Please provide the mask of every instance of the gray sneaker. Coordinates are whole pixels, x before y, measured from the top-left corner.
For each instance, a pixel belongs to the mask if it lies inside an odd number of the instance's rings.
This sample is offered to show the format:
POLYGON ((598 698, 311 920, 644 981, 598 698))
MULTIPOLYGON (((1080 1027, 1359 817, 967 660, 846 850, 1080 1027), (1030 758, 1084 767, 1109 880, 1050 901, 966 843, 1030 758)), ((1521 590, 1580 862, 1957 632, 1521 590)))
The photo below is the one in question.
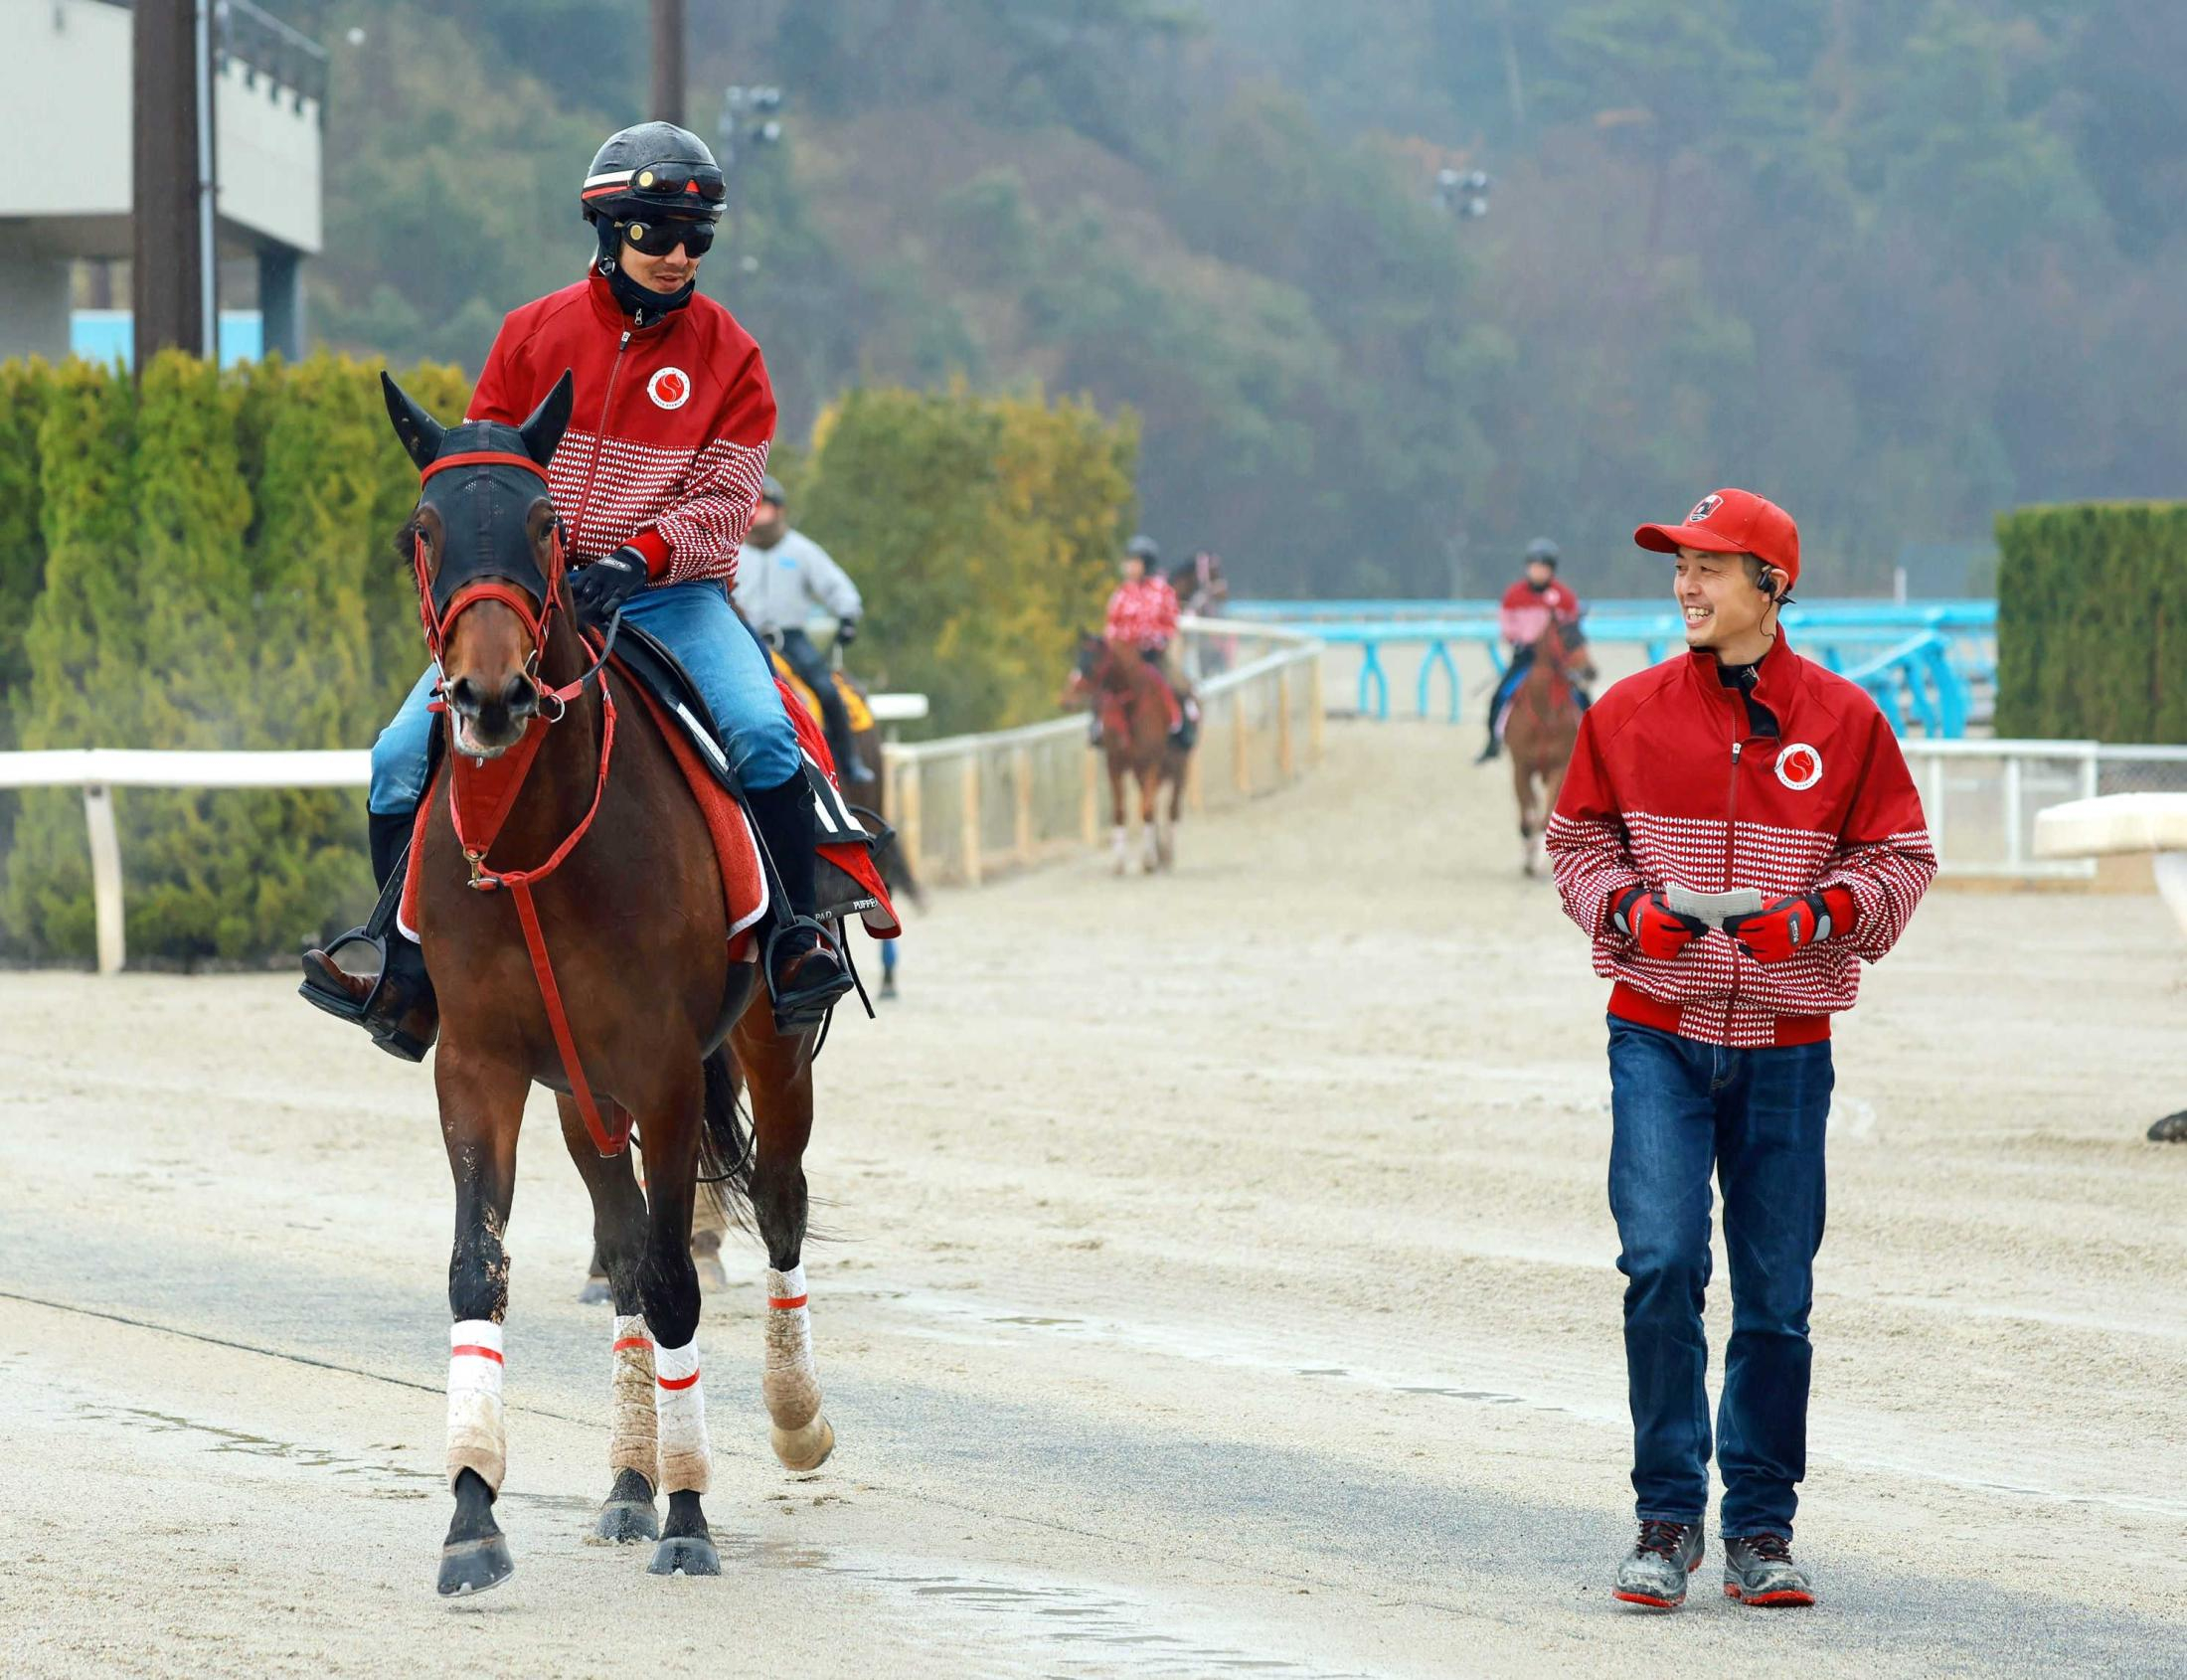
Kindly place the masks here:
POLYGON ((1613 1596, 1620 1601, 1665 1609, 1677 1608, 1687 1596, 1688 1577, 1700 1567, 1704 1554, 1703 1525, 1643 1519, 1635 1546, 1617 1569, 1613 1596))
POLYGON ((1816 1600, 1808 1575, 1790 1559, 1787 1539, 1773 1534, 1725 1539, 1724 1595, 1752 1606, 1807 1606, 1816 1600))

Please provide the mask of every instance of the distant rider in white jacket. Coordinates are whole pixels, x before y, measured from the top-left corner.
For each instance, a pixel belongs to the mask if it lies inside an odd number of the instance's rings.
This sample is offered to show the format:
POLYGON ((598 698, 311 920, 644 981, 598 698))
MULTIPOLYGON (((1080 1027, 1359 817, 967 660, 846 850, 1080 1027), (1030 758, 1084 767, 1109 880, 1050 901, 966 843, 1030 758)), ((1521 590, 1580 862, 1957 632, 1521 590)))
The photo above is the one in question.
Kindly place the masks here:
POLYGON ((816 604, 837 620, 836 645, 847 645, 854 639, 864 606, 858 588, 840 566, 815 542, 787 526, 784 489, 776 479, 767 477, 738 561, 734 597, 737 608, 760 636, 776 649, 821 702, 824 729, 842 784, 871 781, 872 772, 853 752, 849 717, 827 661, 810 640, 804 625, 816 604))

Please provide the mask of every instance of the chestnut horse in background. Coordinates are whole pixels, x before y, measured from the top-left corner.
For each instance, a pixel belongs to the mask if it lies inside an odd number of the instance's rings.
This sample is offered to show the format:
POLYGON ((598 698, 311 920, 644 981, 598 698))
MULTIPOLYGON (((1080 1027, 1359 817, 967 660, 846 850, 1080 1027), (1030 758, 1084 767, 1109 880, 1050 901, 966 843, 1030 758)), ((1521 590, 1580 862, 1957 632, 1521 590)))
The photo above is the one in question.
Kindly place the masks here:
POLYGON ((1113 871, 1125 875, 1130 861, 1125 802, 1126 779, 1138 783, 1142 865, 1147 874, 1172 867, 1188 751, 1171 734, 1171 690, 1160 670, 1137 651, 1089 633, 1081 635, 1076 662, 1062 701, 1067 708, 1095 711, 1111 793, 1113 871), (1166 813, 1161 809, 1163 789, 1167 789, 1166 813))
POLYGON ((521 427, 483 421, 444 426, 383 376, 389 415, 423 478, 402 545, 415 567, 428 642, 441 670, 447 753, 427 797, 416 843, 417 925, 443 1012, 433 1077, 455 1193, 447 1461, 455 1506, 438 1573, 442 1595, 491 1589, 514 1570, 493 1510, 506 1463, 502 1377, 510 1260, 505 1244, 525 1100, 535 1083, 557 1092, 563 1140, 591 1196, 594 1240, 613 1294, 608 1491, 595 1530, 610 1541, 657 1540, 652 1573, 720 1574, 702 1506, 712 1467, 696 1345, 701 1293, 689 1247, 701 1174, 751 1211, 768 1255, 762 1388, 777 1457, 794 1471, 815 1468, 833 1447, 813 1364, 800 1254, 808 1211, 802 1157, 813 1121, 812 1029, 780 1033, 751 963, 733 961, 722 872, 705 818, 639 695, 582 636, 566 583, 560 523, 545 472, 571 417, 569 374, 521 427), (633 1123, 641 1134, 647 1183, 640 1191, 628 1149, 633 1123), (739 1088, 749 1091, 756 1140, 739 1118, 739 1088))
POLYGON ((1546 866, 1545 821, 1555 807, 1578 735, 1582 716, 1574 681, 1592 682, 1597 675, 1583 632, 1576 626, 1561 626, 1553 621, 1534 645, 1534 660, 1509 704, 1504 730, 1519 812, 1523 873, 1533 877, 1546 866))

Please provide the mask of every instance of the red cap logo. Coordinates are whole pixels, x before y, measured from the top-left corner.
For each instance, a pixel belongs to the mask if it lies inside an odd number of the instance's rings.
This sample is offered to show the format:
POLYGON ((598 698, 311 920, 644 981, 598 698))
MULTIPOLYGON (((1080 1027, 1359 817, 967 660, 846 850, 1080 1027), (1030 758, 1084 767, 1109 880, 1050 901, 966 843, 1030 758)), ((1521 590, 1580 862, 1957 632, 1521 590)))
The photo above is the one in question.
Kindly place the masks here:
POLYGON ((1718 494, 1710 494, 1699 501, 1688 515, 1685 523, 1692 525, 1702 524, 1723 505, 1723 497, 1718 494))
POLYGON ((669 367, 656 371, 649 380, 646 387, 648 395, 658 408, 668 411, 678 410, 689 401, 692 390, 689 376, 680 369, 669 367))

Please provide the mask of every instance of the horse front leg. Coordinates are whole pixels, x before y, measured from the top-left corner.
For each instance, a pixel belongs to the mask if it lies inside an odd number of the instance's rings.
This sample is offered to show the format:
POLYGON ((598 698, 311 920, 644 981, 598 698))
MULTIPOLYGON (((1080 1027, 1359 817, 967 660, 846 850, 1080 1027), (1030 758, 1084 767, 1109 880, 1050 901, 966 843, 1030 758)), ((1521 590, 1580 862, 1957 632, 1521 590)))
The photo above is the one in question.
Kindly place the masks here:
POLYGON ((529 1079, 517 1062, 484 1056, 443 1039, 435 1064, 435 1085, 457 1203, 449 1272, 449 1301, 453 1320, 447 1392, 447 1469, 456 1506, 443 1546, 436 1588, 444 1596, 486 1591, 513 1574, 513 1558, 491 1511, 506 1470, 503 1326, 508 1300, 509 1261, 503 1238, 512 1202, 516 1145, 529 1079))
POLYGON ((1160 869, 1161 861, 1158 803, 1161 761, 1158 757, 1139 771, 1140 801, 1141 860, 1143 873, 1154 874, 1160 869))
POLYGON ((813 1351, 807 1285, 800 1253, 807 1226, 808 1196, 801 1159, 810 1137, 814 1106, 809 1034, 776 1035, 764 1019, 747 1016, 738 1033, 737 1054, 747 1076, 756 1130, 756 1155, 750 1186, 755 1218, 766 1248, 763 1396, 770 1420, 770 1444, 781 1464, 800 1473, 818 1468, 832 1452, 835 1435, 821 1409, 822 1395, 813 1351))
POLYGON ((668 1511, 649 1574, 720 1575, 720 1562, 700 1503, 711 1482, 711 1453, 696 1337, 701 1305, 699 1281, 690 1249, 697 1176, 703 1082, 702 1067, 695 1058, 688 1069, 665 1070, 655 1099, 642 1108, 640 1121, 646 1149, 648 1220, 638 1281, 645 1320, 651 1331, 660 1487, 668 1494, 668 1511))
POLYGON ((630 1151, 608 1159, 599 1154, 573 1098, 561 1095, 558 1104, 565 1143, 592 1200, 594 1259, 613 1306, 610 1360, 610 1428, 608 1457, 611 1485, 595 1521, 595 1535, 616 1544, 660 1538, 655 1492, 659 1470, 653 1345, 640 1300, 638 1278, 647 1231, 647 1202, 636 1181, 630 1151))
POLYGON ((1126 764, 1113 751, 1106 756, 1111 799, 1112 823, 1112 872, 1120 877, 1129 868, 1124 795, 1126 764))

